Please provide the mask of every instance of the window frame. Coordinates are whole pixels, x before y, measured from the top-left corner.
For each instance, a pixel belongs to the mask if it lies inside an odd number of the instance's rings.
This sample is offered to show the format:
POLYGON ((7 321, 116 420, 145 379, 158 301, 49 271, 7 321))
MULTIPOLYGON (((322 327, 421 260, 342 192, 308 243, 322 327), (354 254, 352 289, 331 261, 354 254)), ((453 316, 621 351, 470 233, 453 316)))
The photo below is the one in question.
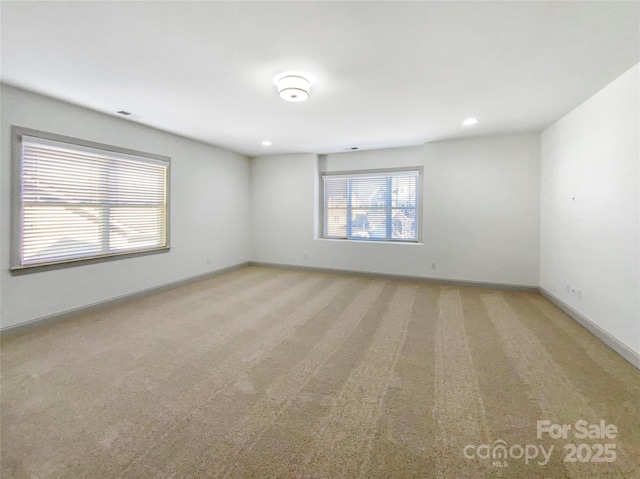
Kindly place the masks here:
POLYGON ((169 252, 171 248, 170 240, 171 236, 170 220, 171 216, 171 158, 164 156, 76 138, 38 130, 12 125, 11 130, 12 155, 11 162, 11 226, 10 249, 10 271, 12 275, 44 271, 148 255, 169 252), (165 233, 166 242, 163 246, 137 250, 103 254, 82 258, 73 258, 57 261, 27 265, 21 265, 21 253, 23 238, 22 230, 23 208, 22 195, 22 172, 23 168, 22 151, 23 136, 39 139, 61 142, 73 146, 84 147, 102 150, 106 153, 129 155, 159 161, 166 162, 165 191, 166 202, 165 233))
MULTIPOLYGON (((320 239, 332 241, 365 242, 392 244, 402 244, 409 245, 422 244, 423 200, 422 201, 423 189, 423 166, 406 166, 408 167, 387 168, 358 170, 334 171, 320 171, 319 176, 320 184, 318 189, 320 194, 319 209, 319 225, 320 239), (348 237, 349 221, 347 221, 347 237, 343 238, 339 238, 326 236, 325 226, 325 212, 324 177, 365 177, 369 175, 378 176, 391 176, 396 175, 401 176, 402 173, 413 173, 417 171, 416 200, 416 238, 408 240, 404 239, 380 238, 364 238, 348 237)), ((349 218, 351 207, 350 201, 347 202, 347 218, 349 218)), ((392 225, 386 224, 388 230, 392 225)))

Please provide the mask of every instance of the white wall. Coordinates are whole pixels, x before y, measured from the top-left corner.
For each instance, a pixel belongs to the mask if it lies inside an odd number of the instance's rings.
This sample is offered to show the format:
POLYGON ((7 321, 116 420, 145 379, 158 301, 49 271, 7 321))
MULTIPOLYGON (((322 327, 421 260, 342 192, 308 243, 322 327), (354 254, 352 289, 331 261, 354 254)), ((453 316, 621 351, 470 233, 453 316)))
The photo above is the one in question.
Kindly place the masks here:
POLYGON ((539 134, 435 142, 418 147, 343 153, 318 157, 309 154, 260 157, 252 160, 252 259, 256 261, 425 277, 534 286, 538 285, 539 197, 539 134), (317 203, 316 176, 318 170, 333 171, 398 167, 402 166, 424 166, 423 244, 399 244, 315 239, 314 232, 317 203), (429 268, 432 261, 436 262, 436 270, 429 268))
POLYGON ((1 194, 0 248, 2 312, 1 324, 3 328, 198 275, 249 260, 249 192, 250 164, 246 157, 153 129, 125 120, 98 113, 55 100, 1 85, 1 158, 0 168, 1 194), (9 274, 11 125, 15 125, 171 157, 171 251, 167 253, 15 276, 9 274))
POLYGON ((640 157, 639 140, 639 94, 640 84, 638 64, 543 132, 541 158, 541 252, 540 279, 541 287, 553 294, 639 354, 640 350, 640 303, 639 168, 640 157), (582 299, 566 291, 568 283, 581 291, 582 299))

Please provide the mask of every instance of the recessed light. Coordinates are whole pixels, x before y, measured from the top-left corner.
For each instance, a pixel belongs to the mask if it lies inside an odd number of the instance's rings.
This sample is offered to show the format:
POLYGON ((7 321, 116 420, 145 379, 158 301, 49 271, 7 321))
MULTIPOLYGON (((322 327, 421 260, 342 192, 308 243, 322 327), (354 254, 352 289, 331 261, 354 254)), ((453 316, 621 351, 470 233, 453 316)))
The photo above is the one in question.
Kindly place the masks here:
POLYGON ((468 126, 474 125, 477 124, 478 120, 475 118, 468 118, 463 121, 463 125, 468 126))
POLYGON ((265 146, 271 146, 272 144, 272 142, 267 140, 263 141, 262 140, 262 145, 265 146))

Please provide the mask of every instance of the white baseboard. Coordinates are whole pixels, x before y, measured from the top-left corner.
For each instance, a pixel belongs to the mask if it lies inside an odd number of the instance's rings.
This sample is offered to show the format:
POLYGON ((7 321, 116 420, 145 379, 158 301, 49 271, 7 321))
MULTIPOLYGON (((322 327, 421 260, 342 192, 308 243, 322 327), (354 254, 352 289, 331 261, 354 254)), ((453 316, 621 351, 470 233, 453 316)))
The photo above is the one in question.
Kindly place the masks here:
POLYGON ((539 288, 539 292, 546 298, 572 318, 621 356, 637 368, 640 369, 640 355, 624 344, 586 317, 548 291, 543 288, 539 288))
POLYGON ((197 281, 249 266, 249 262, 243 262, 238 264, 173 282, 167 283, 157 286, 95 303, 50 315, 4 328, 0 329, 0 337, 4 338, 27 332, 44 326, 50 324, 65 320, 133 300, 172 289, 197 281))
POLYGON ((533 286, 502 283, 482 282, 466 280, 457 280, 441 278, 437 278, 370 272, 366 272, 354 270, 338 269, 300 265, 294 265, 277 263, 249 261, 249 265, 254 266, 260 266, 302 271, 350 275, 383 279, 418 282, 455 286, 483 288, 488 289, 538 293, 540 288, 533 286))

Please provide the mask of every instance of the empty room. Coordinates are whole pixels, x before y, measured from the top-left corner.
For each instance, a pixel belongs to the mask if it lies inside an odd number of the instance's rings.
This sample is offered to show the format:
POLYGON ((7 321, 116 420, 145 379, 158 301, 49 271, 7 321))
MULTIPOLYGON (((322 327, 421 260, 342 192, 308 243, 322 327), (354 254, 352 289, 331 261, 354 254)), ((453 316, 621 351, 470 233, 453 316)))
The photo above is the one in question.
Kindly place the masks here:
POLYGON ((0 1, 0 475, 3 479, 322 478, 639 478, 640 469, 640 1, 0 1))

